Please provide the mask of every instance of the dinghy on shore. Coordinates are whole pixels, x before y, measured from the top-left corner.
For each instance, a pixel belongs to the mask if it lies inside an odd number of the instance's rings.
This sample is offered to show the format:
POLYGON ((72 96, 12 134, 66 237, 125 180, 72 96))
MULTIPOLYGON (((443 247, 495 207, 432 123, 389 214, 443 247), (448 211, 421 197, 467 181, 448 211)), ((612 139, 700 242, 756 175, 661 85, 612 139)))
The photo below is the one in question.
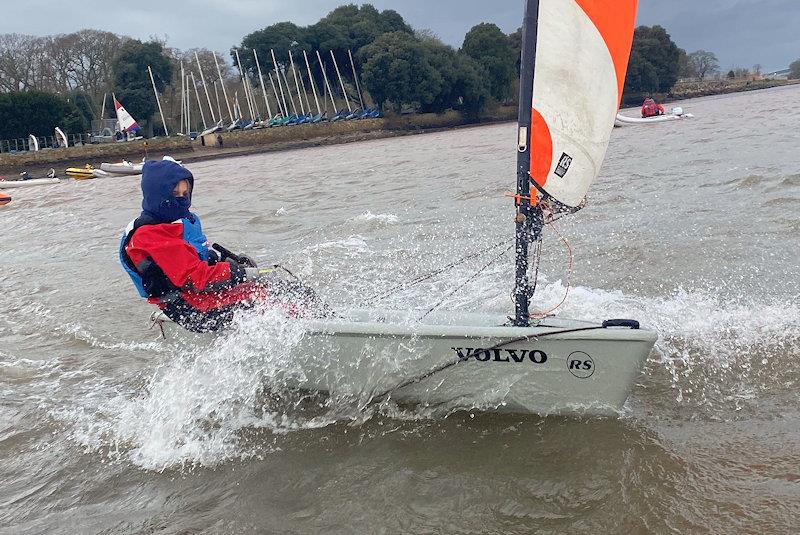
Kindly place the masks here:
POLYGON ((122 162, 116 163, 101 163, 100 169, 108 173, 122 175, 137 175, 142 173, 143 163, 137 164, 123 160, 122 162))
POLYGON ((23 180, 3 181, 0 181, 0 189, 2 189, 32 187, 37 186, 58 184, 63 181, 58 178, 41 178, 37 179, 23 180))
POLYGON ((46 177, 38 178, 31 178, 27 172, 20 173, 20 179, 9 181, 8 180, 0 179, 0 189, 28 187, 57 184, 61 182, 61 181, 56 175, 55 169, 51 168, 46 177))

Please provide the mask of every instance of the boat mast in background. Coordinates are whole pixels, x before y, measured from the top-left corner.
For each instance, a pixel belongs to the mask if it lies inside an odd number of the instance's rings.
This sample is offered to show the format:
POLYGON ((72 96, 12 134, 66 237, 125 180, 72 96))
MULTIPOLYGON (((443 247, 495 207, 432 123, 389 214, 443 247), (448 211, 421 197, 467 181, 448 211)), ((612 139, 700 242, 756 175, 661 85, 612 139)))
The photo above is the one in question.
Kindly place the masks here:
POLYGON ((303 94, 305 98, 306 107, 309 115, 312 115, 312 110, 308 96, 308 92, 302 77, 302 69, 297 69, 294 62, 293 57, 291 50, 290 49, 289 54, 291 63, 293 69, 299 70, 299 79, 302 89, 303 94))
POLYGON ((193 72, 190 72, 193 88, 194 86, 194 91, 200 112, 204 130, 207 130, 208 128, 205 116, 200 99, 199 92, 197 88, 196 80, 193 72))
MULTIPOLYGON (((292 56, 292 52, 290 49, 289 54, 289 64, 292 70, 292 74, 294 77, 294 85, 297 89, 297 95, 300 100, 300 110, 305 116, 306 112, 306 106, 303 102, 303 94, 300 90, 300 82, 297 78, 297 69, 294 65, 294 56, 292 56)), ((308 106, 308 113, 311 114, 311 106, 308 106)), ((306 100, 308 100, 308 95, 306 95, 306 100)))
POLYGON ((297 72, 295 68, 291 51, 289 51, 290 65, 294 79, 295 85, 299 100, 301 113, 304 117, 306 115, 305 106, 302 95, 298 78, 297 72))
POLYGON ((256 49, 254 47, 253 51, 259 77, 260 84, 268 115, 267 119, 271 119, 273 115, 268 99, 262 71, 258 57, 256 49))
POLYGON ((315 83, 306 51, 304 49, 303 53, 306 65, 310 82, 315 99, 316 106, 318 110, 318 114, 322 115, 322 112, 319 101, 318 97, 315 83))
POLYGON ((242 66, 239 54, 238 49, 234 49, 238 67, 239 68, 245 99, 247 103, 250 116, 251 120, 255 120, 255 116, 253 107, 249 97, 248 86, 245 73, 242 66))
POLYGON ((185 129, 186 125, 185 104, 185 74, 183 62, 181 60, 180 64, 181 88, 181 106, 180 133, 185 133, 189 131, 185 129))
POLYGON ((231 119, 231 123, 235 122, 234 115, 230 105, 224 81, 219 64, 216 53, 213 53, 215 64, 217 69, 218 75, 223 92, 223 96, 225 100, 228 111, 231 119))
POLYGON ((273 61, 274 68, 282 102, 283 105, 284 117, 289 117, 289 110, 287 105, 282 83, 281 82, 280 70, 277 63, 276 56, 273 49, 270 50, 273 61))
POLYGON ((275 95, 277 104, 278 104, 279 112, 282 117, 288 117, 284 110, 282 106, 281 101, 278 97, 278 91, 275 85, 275 83, 271 72, 268 72, 268 77, 270 81, 273 91, 275 95))
POLYGON ((349 112, 352 113, 352 108, 349 101, 343 81, 335 56, 332 50, 330 52, 337 75, 343 92, 343 96, 346 102, 347 107, 349 112))
POLYGON ((189 76, 185 74, 185 79, 184 83, 185 87, 185 96, 186 118, 186 134, 188 135, 192 132, 191 123, 191 103, 189 85, 189 76))
POLYGON ((526 9, 522 29, 522 52, 520 80, 518 123, 517 193, 516 200, 517 207, 516 224, 516 273, 514 294, 515 300, 515 326, 526 327, 530 325, 529 305, 532 291, 528 275, 530 244, 540 240, 543 223, 541 211, 537 203, 537 195, 531 195, 530 178, 531 145, 530 141, 533 103, 533 93, 539 4, 539 0, 527 0, 526 9))
POLYGON ((338 111, 326 72, 325 65, 321 57, 319 50, 316 51, 320 67, 322 71, 326 89, 328 95, 330 99, 333 106, 333 112, 335 115, 338 111))
POLYGON ((285 85, 287 94, 292 107, 293 113, 296 117, 298 115, 297 110, 290 88, 288 80, 285 73, 285 68, 282 64, 280 72, 280 76, 281 74, 285 85))
POLYGON ((224 120, 223 119, 222 117, 221 104, 219 96, 219 92, 218 87, 216 79, 213 83, 214 90, 217 107, 217 109, 219 120, 219 124, 222 124, 224 120))
POLYGON ((105 108, 107 96, 107 93, 104 93, 101 109, 100 118, 101 122, 104 118, 105 108))
POLYGON ((154 79, 153 73, 150 65, 148 65, 148 70, 151 81, 153 88, 159 111, 166 137, 170 137, 169 136, 168 128, 164 116, 162 107, 154 79))
POLYGON ((202 68, 197 51, 195 49, 195 56, 202 83, 204 89, 212 120, 216 124, 217 122, 211 101, 210 96, 206 82, 204 76, 202 68))
POLYGON ((364 105, 363 96, 361 91, 355 66, 351 50, 348 49, 348 53, 356 87, 359 98, 360 106, 363 111, 364 109, 364 105))

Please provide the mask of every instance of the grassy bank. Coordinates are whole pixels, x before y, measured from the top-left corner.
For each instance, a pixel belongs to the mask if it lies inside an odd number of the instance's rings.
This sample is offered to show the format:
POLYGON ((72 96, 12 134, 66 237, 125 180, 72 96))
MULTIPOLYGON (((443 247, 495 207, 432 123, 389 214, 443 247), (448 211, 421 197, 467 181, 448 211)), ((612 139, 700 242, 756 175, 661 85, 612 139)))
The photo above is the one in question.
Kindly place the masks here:
POLYGON ((391 116, 377 119, 301 125, 295 126, 242 131, 226 132, 205 136, 194 141, 183 138, 159 138, 143 141, 94 145, 12 154, 0 154, 0 173, 12 176, 26 170, 34 176, 44 173, 50 167, 54 167, 62 175, 65 168, 91 164, 97 167, 104 162, 118 161, 124 158, 133 161, 140 161, 143 157, 158 158, 168 154, 188 162, 249 154, 344 143, 434 131, 458 127, 514 120, 517 115, 517 108, 510 106, 499 106, 489 110, 479 118, 470 118, 454 111, 438 114, 416 114, 391 116))

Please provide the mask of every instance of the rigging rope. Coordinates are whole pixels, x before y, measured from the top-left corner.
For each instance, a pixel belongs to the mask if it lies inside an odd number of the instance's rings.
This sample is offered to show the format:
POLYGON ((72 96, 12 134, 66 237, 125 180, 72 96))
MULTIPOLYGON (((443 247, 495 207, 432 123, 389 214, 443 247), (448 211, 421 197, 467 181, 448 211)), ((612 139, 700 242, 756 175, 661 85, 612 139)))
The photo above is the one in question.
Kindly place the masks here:
MULTIPOLYGON (((566 282, 566 290, 563 298, 557 305, 545 311, 529 314, 530 319, 541 319, 550 315, 564 305, 569 295, 571 288, 571 280, 573 269, 573 263, 574 257, 572 249, 568 241, 553 223, 560 218, 555 218, 552 211, 547 203, 542 202, 545 224, 553 230, 565 246, 568 253, 568 264, 566 282)), ((541 253, 541 240, 538 246, 536 265, 536 273, 538 277, 539 263, 539 256, 541 253)), ((536 283, 534 278, 534 289, 536 283)))
POLYGON ((439 302, 418 319, 419 322, 440 306, 450 297, 462 289, 474 280, 487 269, 514 247, 514 244, 512 244, 496 257, 492 259, 483 267, 450 293, 442 298, 439 302))
MULTIPOLYGON (((409 281, 401 283, 391 288, 382 291, 363 300, 362 305, 373 303, 378 303, 396 292, 413 286, 431 279, 453 268, 470 260, 476 259, 485 254, 507 244, 511 240, 503 240, 476 253, 468 255, 440 268, 426 274, 421 275, 409 281)), ((501 256, 508 251, 504 251, 501 256)))

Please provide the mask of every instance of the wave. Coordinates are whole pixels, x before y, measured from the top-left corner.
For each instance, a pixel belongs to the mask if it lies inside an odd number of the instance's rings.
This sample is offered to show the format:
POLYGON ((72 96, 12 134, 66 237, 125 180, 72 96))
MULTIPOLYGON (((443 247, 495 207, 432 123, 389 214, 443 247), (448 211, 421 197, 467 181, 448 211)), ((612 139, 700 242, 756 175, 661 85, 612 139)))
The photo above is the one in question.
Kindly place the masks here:
MULTIPOLYGON (((86 398, 110 400, 99 405, 53 410, 54 417, 71 421, 72 438, 85 448, 154 471, 217 465, 232 459, 245 459, 266 455, 275 447, 274 435, 312 430, 343 422, 358 424, 369 420, 378 414, 399 420, 441 417, 442 413, 426 409, 402 410, 390 403, 364 410, 361 404, 295 392, 285 386, 303 380, 303 367, 292 361, 292 350, 303 339, 304 327, 301 321, 288 319, 279 311, 267 309, 239 316, 233 333, 204 343, 188 338, 174 345, 155 368, 133 386, 100 384, 96 387, 105 391, 86 398)), ((645 381, 656 394, 655 402, 695 408, 700 404, 748 403, 756 389, 771 387, 758 367, 774 367, 770 361, 788 353, 796 358, 800 344, 800 305, 791 301, 733 302, 706 291, 677 290, 668 296, 647 297, 579 286, 571 289, 570 296, 559 315, 597 321, 620 317, 637 319, 661 335, 645 381)), ((560 281, 541 284, 534 308, 544 308, 561 300, 566 289, 560 281)), ((800 372, 783 362, 781 366, 790 373, 800 372)), ((784 381, 780 372, 773 380, 784 381)))
POLYGON ((376 223, 382 225, 391 225, 399 222, 398 216, 391 214, 374 214, 370 211, 366 211, 358 216, 354 217, 350 221, 358 223, 376 223))

